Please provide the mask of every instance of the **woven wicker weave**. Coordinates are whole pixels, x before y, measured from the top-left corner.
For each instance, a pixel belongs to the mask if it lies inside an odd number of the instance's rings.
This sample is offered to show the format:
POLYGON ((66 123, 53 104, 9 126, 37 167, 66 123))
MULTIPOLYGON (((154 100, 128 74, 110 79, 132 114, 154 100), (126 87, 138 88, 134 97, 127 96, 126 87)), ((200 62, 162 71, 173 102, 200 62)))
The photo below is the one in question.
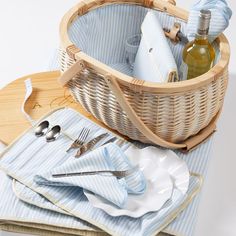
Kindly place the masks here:
POLYGON ((146 143, 154 143, 168 148, 179 149, 190 149, 208 137, 215 129, 215 123, 218 117, 223 104, 227 84, 228 76, 227 70, 229 59, 229 46, 227 40, 223 34, 216 41, 220 51, 220 58, 215 66, 207 73, 197 78, 191 80, 164 84, 152 83, 138 80, 113 69, 89 56, 85 53, 81 51, 70 41, 67 30, 70 25, 78 15, 82 15, 103 5, 118 3, 140 5, 154 9, 186 21, 188 16, 187 12, 165 1, 156 0, 152 1, 123 1, 117 2, 110 0, 99 1, 89 0, 80 3, 66 14, 61 23, 61 71, 64 72, 59 81, 70 89, 75 100, 79 102, 87 111, 91 113, 97 118, 113 129, 135 140, 139 140, 146 143))

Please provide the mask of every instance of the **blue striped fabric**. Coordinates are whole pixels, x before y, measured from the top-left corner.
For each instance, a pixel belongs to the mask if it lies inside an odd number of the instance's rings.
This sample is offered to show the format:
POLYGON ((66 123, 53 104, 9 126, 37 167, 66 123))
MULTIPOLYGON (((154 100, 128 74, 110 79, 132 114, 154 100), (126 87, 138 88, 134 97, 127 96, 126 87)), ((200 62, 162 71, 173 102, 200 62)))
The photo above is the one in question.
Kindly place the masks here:
POLYGON ((107 64, 114 64, 118 63, 125 62, 125 42, 128 37, 136 34, 140 32, 140 27, 143 20, 148 10, 142 7, 130 6, 124 5, 116 5, 104 7, 99 8, 94 11, 91 11, 85 15, 79 18, 79 20, 75 20, 69 30, 70 39, 83 51, 89 55, 107 64))
POLYGON ((70 215, 71 214, 67 212, 57 206, 53 204, 48 200, 47 199, 36 192, 32 191, 32 190, 16 180, 13 180, 12 186, 13 190, 17 197, 19 199, 26 203, 36 206, 40 208, 49 210, 60 213, 68 215, 70 215))
POLYGON ((111 66, 112 68, 117 70, 117 71, 121 72, 130 76, 133 76, 133 72, 130 66, 126 63, 118 63, 116 64, 110 64, 110 68, 111 66))
POLYGON ((189 40, 192 40, 195 36, 197 32, 198 23, 199 19, 199 13, 201 9, 206 9, 211 11, 211 15, 212 15, 210 24, 209 33, 209 40, 212 41, 218 36, 228 27, 229 23, 229 21, 232 15, 232 11, 231 10, 228 6, 226 1, 224 0, 195 0, 192 5, 189 16, 187 29, 187 33, 189 40))
MULTIPOLYGON (((85 220, 113 235, 152 235, 161 230, 168 222, 171 213, 176 213, 176 209, 183 204, 185 200, 188 200, 188 195, 184 196, 180 196, 177 191, 173 204, 167 203, 161 211, 157 212, 149 213, 142 217, 137 219, 126 217, 111 217, 101 210, 92 207, 83 193, 81 189, 77 188, 42 186, 37 185, 33 180, 35 173, 39 174, 46 169, 51 169, 60 165, 71 157, 64 152, 71 141, 66 136, 62 136, 53 143, 48 143, 42 138, 36 138, 32 129, 26 133, 11 147, 6 152, 0 162, 1 169, 10 176, 18 180, 31 189, 41 194, 59 207, 65 210, 73 215, 78 217, 77 222, 81 219, 85 220)), ((97 133, 103 133, 104 131, 93 123, 83 118, 71 109, 63 109, 54 113, 47 119, 53 124, 58 124, 63 127, 63 131, 73 136, 81 130, 81 127, 87 127, 91 129, 90 138, 97 133)), ((199 184, 199 179, 191 176, 190 187, 188 194, 191 194, 199 184)), ((6 203, 0 206, 3 214, 7 214, 6 203)), ((59 225, 65 226, 63 219, 59 225)), ((9 194, 5 194, 6 202, 9 194)), ((128 146, 123 146, 124 151, 128 146)), ((37 211, 35 216, 37 219, 37 211)), ((44 211, 41 208, 40 212, 44 211)))
MULTIPOLYGON (((197 216, 197 210, 201 196, 197 196, 193 201, 180 216, 165 228, 163 231, 176 235, 184 235, 188 236, 193 234, 196 220, 197 216)), ((212 137, 210 140, 200 146, 199 148, 188 154, 176 153, 186 161, 190 170, 196 173, 200 173, 201 175, 206 176, 208 164, 211 156, 210 152, 213 140, 212 137)), ((30 189, 19 183, 16 183, 15 185, 19 195, 22 199, 32 204, 37 205, 59 212, 61 212, 61 209, 50 203, 47 199, 43 198, 38 194, 34 192, 30 189)), ((142 147, 143 145, 138 144, 142 147)))
MULTIPOLYGON (((17 194, 17 196, 13 193, 12 188, 12 181, 10 177, 3 175, 1 181, 3 188, 0 189, 1 198, 0 205, 0 224, 8 222, 14 222, 19 224, 23 224, 28 223, 29 225, 33 223, 37 223, 37 228, 40 228, 40 224, 47 226, 51 226, 54 232, 65 232, 65 230, 69 230, 67 233, 79 235, 86 235, 89 233, 90 236, 105 235, 104 233, 97 228, 75 217, 64 214, 57 213, 50 210, 45 210, 42 206, 38 207, 24 202, 19 199, 17 194)), ((191 177, 190 183, 190 187, 188 193, 190 194, 199 183, 197 178, 191 177)), ((45 199, 38 195, 38 198, 34 199, 35 201, 45 199)), ((178 198, 178 192, 174 192, 175 196, 174 198, 178 198)), ((26 189, 28 188, 23 185, 21 186, 26 189)), ((47 203, 46 198, 43 204, 47 203)), ((165 206, 168 207, 168 202, 165 206)))
POLYGON ((62 165, 51 170, 34 177, 34 181, 39 185, 52 186, 61 186, 63 187, 68 186, 82 188, 90 191, 102 197, 123 209, 128 200, 128 193, 137 194, 144 194, 146 187, 146 182, 141 170, 136 170, 128 176, 124 178, 118 179, 114 176, 99 175, 75 176, 59 178, 53 178, 51 175, 61 173, 71 173, 91 171, 100 171, 104 170, 117 171, 122 171, 132 169, 133 167, 127 156, 124 153, 117 145, 111 143, 98 148, 78 159, 72 157, 62 165))
MULTIPOLYGON (((187 235, 185 236, 193 235, 196 222, 197 218, 197 211, 200 200, 200 195, 198 195, 193 201, 178 218, 169 225, 164 231, 175 235, 187 235)), ((211 156, 211 150, 214 137, 211 137, 208 141, 202 144, 195 150, 186 155, 187 154, 177 153, 182 159, 186 161, 190 170, 190 171, 201 174, 204 178, 206 177, 207 173, 208 166, 211 156)))
MULTIPOLYGON (((126 64, 126 58, 125 45, 128 38, 134 35, 141 34, 141 25, 148 10, 147 8, 136 6, 127 5, 123 4, 124 5, 113 5, 99 8, 94 11, 92 11, 74 21, 68 31, 69 36, 72 42, 76 45, 83 51, 89 55, 114 68, 117 69, 116 64, 126 64)), ((161 26, 170 29, 175 22, 182 23, 181 31, 186 35, 186 23, 178 18, 170 16, 161 12, 155 11, 158 16, 161 26)), ((182 44, 175 45, 169 40, 167 40, 172 51, 174 57, 179 67, 182 61, 181 55, 184 45, 182 44)))
POLYGON ((0 221, 5 222, 10 221, 21 222, 25 222, 49 225, 57 227, 60 227, 63 221, 64 226, 73 230, 79 231, 79 229, 85 231, 85 233, 81 232, 80 231, 81 235, 86 235, 86 231, 96 233, 93 235, 100 235, 94 231, 102 232, 97 227, 93 226, 85 221, 81 220, 77 220, 75 217, 69 216, 65 214, 60 214, 56 212, 36 207, 37 206, 30 205, 19 200, 12 190, 12 179, 6 175, 2 175, 1 181, 0 196, 1 196, 0 207, 0 221))

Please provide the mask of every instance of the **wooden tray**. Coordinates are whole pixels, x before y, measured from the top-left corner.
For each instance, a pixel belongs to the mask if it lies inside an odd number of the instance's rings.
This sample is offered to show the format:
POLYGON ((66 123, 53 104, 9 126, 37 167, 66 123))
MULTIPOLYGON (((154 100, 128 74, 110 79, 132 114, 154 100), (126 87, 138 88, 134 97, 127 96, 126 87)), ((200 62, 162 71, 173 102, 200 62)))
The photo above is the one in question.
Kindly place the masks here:
POLYGON ((70 107, 78 111, 82 114, 99 124, 105 126, 100 122, 99 122, 92 116, 83 109, 79 104, 75 103, 67 90, 63 88, 57 83, 57 79, 60 75, 60 71, 55 71, 49 72, 38 73, 26 76, 18 79, 8 85, 0 91, 0 139, 3 143, 8 144, 10 143, 19 135, 26 129, 30 127, 30 125, 21 111, 21 106, 24 99, 25 93, 25 89, 24 80, 28 78, 32 78, 33 93, 29 99, 26 104, 26 108, 27 112, 31 115, 33 119, 37 119, 53 109, 64 106, 70 107))

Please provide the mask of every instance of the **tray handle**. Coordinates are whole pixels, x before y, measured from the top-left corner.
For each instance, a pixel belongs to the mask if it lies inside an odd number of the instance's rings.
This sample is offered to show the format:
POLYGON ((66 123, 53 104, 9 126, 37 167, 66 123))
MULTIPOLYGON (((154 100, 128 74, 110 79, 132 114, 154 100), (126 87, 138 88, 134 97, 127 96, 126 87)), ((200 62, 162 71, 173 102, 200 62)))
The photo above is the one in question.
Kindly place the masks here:
MULTIPOLYGON (((221 111, 219 111, 215 117, 211 121, 207 127, 203 129, 197 134, 189 138, 182 143, 175 143, 169 142, 160 137, 151 131, 147 126, 137 115, 125 97, 119 85, 115 76, 108 74, 104 78, 107 84, 115 96, 118 102, 121 107, 126 113, 130 120, 141 133, 154 144, 167 148, 174 149, 178 149, 184 152, 187 152, 196 148, 200 144, 211 136, 215 132, 216 128, 216 122, 218 119, 221 111)), ((57 81, 63 86, 64 86, 78 73, 85 68, 85 64, 83 59, 76 58, 78 59, 68 70, 67 69, 57 81)))

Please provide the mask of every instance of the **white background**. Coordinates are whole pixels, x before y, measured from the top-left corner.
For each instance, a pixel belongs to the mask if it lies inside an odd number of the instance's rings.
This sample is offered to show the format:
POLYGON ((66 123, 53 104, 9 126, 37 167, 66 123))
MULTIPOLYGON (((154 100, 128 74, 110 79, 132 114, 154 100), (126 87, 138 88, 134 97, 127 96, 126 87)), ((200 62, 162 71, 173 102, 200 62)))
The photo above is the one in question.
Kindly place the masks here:
MULTIPOLYGON (((0 88, 19 77, 29 74, 46 70, 54 50, 59 44, 58 26, 62 16, 68 9, 78 2, 78 0, 0 0, 0 88)), ((213 147, 212 160, 209 167, 208 177, 205 181, 199 211, 198 219, 195 232, 195 236, 236 236, 236 158, 234 145, 236 146, 235 138, 236 132, 236 111, 235 107, 236 101, 236 34, 235 30, 236 18, 233 14, 230 26, 225 33, 229 40, 231 45, 230 80, 224 107, 218 126, 218 131, 215 136, 215 141, 213 147)), ((178 5, 188 9, 192 1, 182 0, 177 0, 178 5)), ((236 2, 233 0, 227 0, 234 12, 236 9, 236 2)), ((9 236, 14 234, 0 232, 1 236, 9 236)))

